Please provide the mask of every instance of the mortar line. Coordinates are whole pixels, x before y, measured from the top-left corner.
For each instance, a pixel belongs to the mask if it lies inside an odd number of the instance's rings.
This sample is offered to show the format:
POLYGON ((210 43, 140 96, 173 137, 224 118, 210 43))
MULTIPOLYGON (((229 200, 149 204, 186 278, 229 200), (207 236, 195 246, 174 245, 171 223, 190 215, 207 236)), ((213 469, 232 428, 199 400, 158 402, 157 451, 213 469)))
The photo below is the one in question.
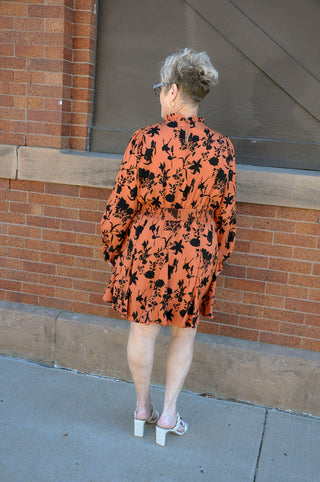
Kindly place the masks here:
POLYGON ((266 409, 263 425, 263 427, 259 449, 257 457, 254 475, 253 482, 256 482, 257 474, 259 466, 260 458, 262 450, 263 443, 266 429, 267 420, 269 411, 266 409))

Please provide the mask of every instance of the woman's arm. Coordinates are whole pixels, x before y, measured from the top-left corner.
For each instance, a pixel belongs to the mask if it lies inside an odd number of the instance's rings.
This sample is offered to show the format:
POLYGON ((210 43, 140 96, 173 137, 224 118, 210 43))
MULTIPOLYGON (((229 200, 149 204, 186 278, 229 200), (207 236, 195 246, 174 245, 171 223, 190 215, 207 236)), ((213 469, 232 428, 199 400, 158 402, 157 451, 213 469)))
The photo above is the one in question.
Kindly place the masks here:
POLYGON ((116 180, 114 187, 109 199, 103 216, 100 223, 101 229, 101 235, 104 246, 101 248, 104 254, 104 258, 112 264, 119 254, 123 243, 126 238, 127 231, 138 208, 137 162, 141 154, 142 134, 140 129, 133 135, 125 152, 116 180))
POLYGON ((218 255, 217 272, 221 271, 225 260, 230 256, 234 248, 235 243, 236 225, 236 170, 234 149, 230 140, 228 138, 228 146, 229 154, 226 159, 227 171, 227 179, 221 201, 219 207, 215 212, 215 219, 217 228, 218 250, 218 255))

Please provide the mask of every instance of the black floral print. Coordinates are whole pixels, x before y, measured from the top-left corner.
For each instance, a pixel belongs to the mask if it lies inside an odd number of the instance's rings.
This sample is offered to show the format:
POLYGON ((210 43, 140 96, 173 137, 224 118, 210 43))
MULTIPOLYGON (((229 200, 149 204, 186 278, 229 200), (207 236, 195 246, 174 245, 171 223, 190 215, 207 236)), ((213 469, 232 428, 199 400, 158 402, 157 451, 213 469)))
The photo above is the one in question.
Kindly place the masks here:
POLYGON ((179 114, 170 114, 163 122, 138 130, 133 136, 124 155, 114 188, 101 221, 104 258, 113 264, 113 274, 103 299, 112 303, 113 307, 129 320, 145 324, 154 323, 184 327, 196 327, 199 322, 199 314, 211 315, 217 275, 234 248, 236 228, 235 204, 236 172, 233 146, 229 139, 206 126, 203 119, 195 116, 187 118, 179 114))

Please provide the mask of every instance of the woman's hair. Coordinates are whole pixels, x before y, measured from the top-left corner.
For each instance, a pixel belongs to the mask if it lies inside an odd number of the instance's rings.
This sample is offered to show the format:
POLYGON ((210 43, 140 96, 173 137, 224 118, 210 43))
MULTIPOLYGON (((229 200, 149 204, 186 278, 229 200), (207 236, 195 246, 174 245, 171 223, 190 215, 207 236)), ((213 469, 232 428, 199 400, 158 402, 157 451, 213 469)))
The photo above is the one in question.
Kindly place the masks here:
POLYGON ((191 49, 186 48, 178 52, 167 57, 160 71, 161 82, 169 83, 170 85, 175 84, 179 87, 183 95, 187 96, 195 102, 200 103, 202 99, 206 96, 212 87, 218 83, 218 73, 212 64, 206 52, 200 52, 198 53, 191 49))

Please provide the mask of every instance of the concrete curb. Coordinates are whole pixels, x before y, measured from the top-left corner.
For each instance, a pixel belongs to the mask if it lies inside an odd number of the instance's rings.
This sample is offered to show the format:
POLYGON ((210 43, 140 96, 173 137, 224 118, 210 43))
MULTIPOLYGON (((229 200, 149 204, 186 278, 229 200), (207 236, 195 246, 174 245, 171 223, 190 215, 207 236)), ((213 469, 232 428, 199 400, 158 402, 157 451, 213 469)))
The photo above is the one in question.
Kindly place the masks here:
MULTIPOLYGON (((265 344, 254 342, 198 333, 196 338, 193 363, 184 388, 194 392, 218 398, 237 400, 302 413, 320 416, 320 353, 265 344)), ((4 301, 0 301, 0 354, 23 358, 49 366, 73 369, 81 372, 113 377, 125 380, 132 380, 127 366, 125 349, 129 326, 128 321, 111 319, 4 301)), ((165 363, 167 348, 169 344, 169 330, 163 329, 158 337, 156 350, 152 384, 163 385, 165 381, 165 363)))

